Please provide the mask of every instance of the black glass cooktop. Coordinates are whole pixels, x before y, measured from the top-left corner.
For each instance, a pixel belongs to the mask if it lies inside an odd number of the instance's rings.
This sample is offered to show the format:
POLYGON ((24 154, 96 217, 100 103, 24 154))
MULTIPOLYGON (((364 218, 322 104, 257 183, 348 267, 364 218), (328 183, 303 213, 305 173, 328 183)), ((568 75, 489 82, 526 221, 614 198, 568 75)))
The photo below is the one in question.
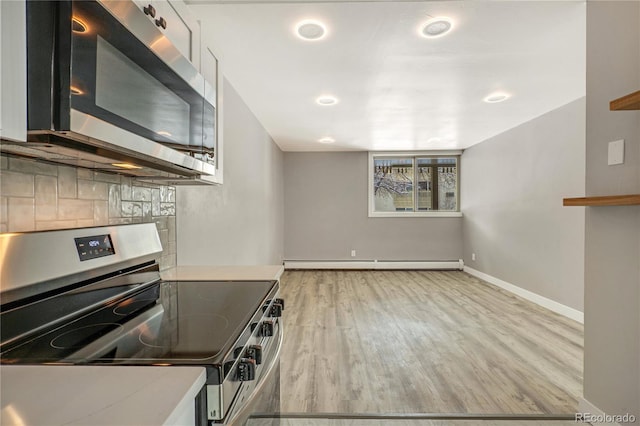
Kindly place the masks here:
POLYGON ((225 354, 231 350, 236 340, 247 326, 255 312, 259 311, 272 293, 277 283, 272 281, 246 282, 195 282, 159 282, 146 287, 143 291, 119 301, 109 302, 90 313, 56 328, 46 331, 34 338, 2 351, 2 362, 23 364, 40 363, 66 363, 73 364, 96 363, 131 364, 217 364, 225 354))

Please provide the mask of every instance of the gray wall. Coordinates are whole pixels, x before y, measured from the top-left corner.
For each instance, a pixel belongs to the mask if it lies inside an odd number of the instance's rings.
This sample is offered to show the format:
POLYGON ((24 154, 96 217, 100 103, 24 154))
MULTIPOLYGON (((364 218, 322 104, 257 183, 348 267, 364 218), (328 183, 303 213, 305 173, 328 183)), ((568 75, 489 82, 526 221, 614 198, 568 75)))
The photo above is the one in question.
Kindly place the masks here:
POLYGON ((464 152, 461 163, 461 204, 463 213, 464 261, 467 266, 578 310, 583 311, 584 271, 584 208, 567 208, 562 206, 563 197, 583 196, 585 180, 585 98, 575 101, 472 147, 464 152), (476 253, 476 260, 472 261, 472 253, 476 253))
MULTIPOLYGON (((640 418, 640 206, 620 207, 590 207, 586 209, 585 276, 585 316, 584 395, 587 400, 608 414, 623 414, 629 412, 640 418)), ((586 192, 588 196, 640 193, 640 111, 609 111, 609 101, 640 89, 640 2, 605 2, 589 1, 587 5, 587 57, 586 192), (607 166, 607 143, 621 138, 625 139, 625 161, 623 165, 607 166)))
POLYGON ((368 164, 368 154, 363 152, 304 153, 286 152, 284 158, 285 204, 285 260, 456 260, 462 257, 462 218, 369 218, 367 206, 368 164), (352 248, 357 251, 355 259, 350 256, 352 248))
POLYGON ((225 78, 223 87, 224 99, 224 184, 220 186, 194 187, 177 187, 177 203, 178 265, 224 265, 281 264, 283 254, 283 154, 234 89, 225 78))

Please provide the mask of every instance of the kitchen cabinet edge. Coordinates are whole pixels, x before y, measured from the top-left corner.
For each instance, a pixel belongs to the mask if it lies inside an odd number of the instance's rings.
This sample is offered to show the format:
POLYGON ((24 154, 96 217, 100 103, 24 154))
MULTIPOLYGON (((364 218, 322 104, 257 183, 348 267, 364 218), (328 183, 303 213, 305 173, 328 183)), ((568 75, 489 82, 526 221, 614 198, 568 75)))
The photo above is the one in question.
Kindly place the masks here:
POLYGON ((627 194, 625 195, 599 196, 568 198, 563 198, 563 206, 625 206, 640 205, 640 194, 627 194))
POLYGON ((610 111, 629 110, 640 110, 640 90, 611 101, 610 104, 610 111))

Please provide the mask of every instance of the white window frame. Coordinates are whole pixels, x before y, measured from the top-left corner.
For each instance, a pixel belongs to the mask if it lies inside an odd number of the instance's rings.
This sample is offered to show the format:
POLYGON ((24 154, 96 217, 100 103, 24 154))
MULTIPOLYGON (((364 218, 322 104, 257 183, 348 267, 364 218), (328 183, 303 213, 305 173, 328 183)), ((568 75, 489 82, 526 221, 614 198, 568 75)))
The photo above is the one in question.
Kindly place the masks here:
POLYGON ((458 174, 457 190, 458 194, 458 209, 460 209, 460 157, 462 154, 462 150, 449 150, 445 151, 416 151, 394 152, 369 152, 368 163, 368 217, 403 217, 407 218, 424 217, 462 217, 462 211, 453 212, 449 211, 407 211, 385 212, 375 212, 374 183, 374 159, 377 157, 405 157, 454 156, 458 156, 457 168, 458 174))

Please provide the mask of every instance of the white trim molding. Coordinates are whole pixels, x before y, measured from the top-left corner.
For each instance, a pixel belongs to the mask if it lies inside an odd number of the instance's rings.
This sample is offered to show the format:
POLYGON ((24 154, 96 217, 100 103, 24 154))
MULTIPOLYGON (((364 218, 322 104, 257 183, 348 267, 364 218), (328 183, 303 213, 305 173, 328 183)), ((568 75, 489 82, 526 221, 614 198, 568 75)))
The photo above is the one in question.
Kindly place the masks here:
POLYGON ((559 314, 574 320, 580 323, 584 324, 584 313, 580 311, 555 301, 522 288, 487 274, 466 266, 462 269, 469 274, 521 297, 559 314))
POLYGON ((379 270, 462 270, 464 265, 462 260, 452 261, 379 261, 375 260, 353 261, 314 261, 292 260, 284 260, 284 266, 286 270, 297 269, 324 269, 379 270))

